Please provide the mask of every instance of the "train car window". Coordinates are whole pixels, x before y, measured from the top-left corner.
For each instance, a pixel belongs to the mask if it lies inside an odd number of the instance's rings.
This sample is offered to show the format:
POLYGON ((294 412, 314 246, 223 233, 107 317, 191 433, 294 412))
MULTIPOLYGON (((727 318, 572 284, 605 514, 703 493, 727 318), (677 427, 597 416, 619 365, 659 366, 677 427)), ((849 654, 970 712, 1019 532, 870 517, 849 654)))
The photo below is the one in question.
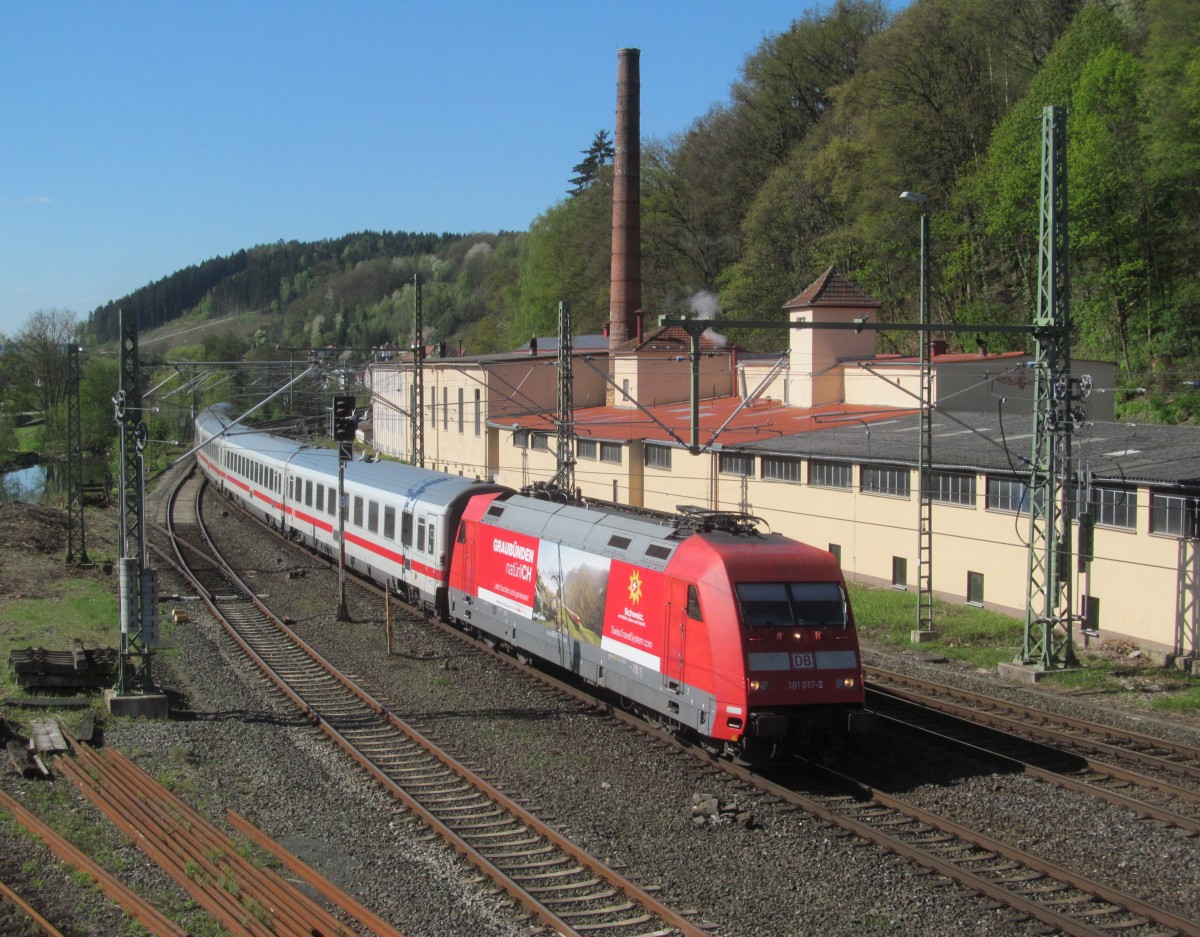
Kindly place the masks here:
POLYGON ((390 506, 385 506, 384 511, 384 517, 383 534, 386 539, 395 540, 395 508, 390 506))
POLYGON ((305 504, 310 507, 313 505, 313 482, 305 480, 305 504))
POLYGON ((688 618, 692 620, 701 622, 704 620, 700 604, 697 587, 693 584, 688 585, 686 614, 688 618))
POLYGON ((460 524, 456 540, 458 544, 465 544, 467 540, 467 527, 465 522, 460 522, 460 524))
POLYGON ((631 542, 630 538, 623 536, 614 534, 610 539, 607 546, 617 549, 627 549, 631 542))
POLYGON ((829 582, 790 583, 789 588, 795 612, 795 623, 804 626, 829 626, 844 627, 846 623, 846 604, 842 590, 837 583, 829 582))
POLYGON ((315 506, 317 510, 323 512, 325 509, 324 498, 325 500, 325 486, 321 484, 316 484, 316 491, 315 506))
POLYGON ((379 503, 372 500, 368 502, 367 526, 369 531, 373 533, 378 532, 379 518, 379 503))
POLYGON ((363 498, 360 496, 354 496, 353 509, 353 524, 361 528, 363 525, 363 498))
POLYGON ((434 521, 431 517, 428 522, 427 539, 427 552, 431 555, 435 553, 435 548, 436 538, 435 534, 436 530, 436 526, 434 521))
POLYGON ((736 589, 744 623, 749 628, 789 627, 793 625, 792 610, 786 583, 743 583, 737 585, 736 589))
POLYGON ((424 516, 418 518, 416 549, 420 552, 425 552, 425 536, 426 522, 424 516))
POLYGON ((413 540, 413 514, 407 510, 402 513, 401 538, 401 543, 405 546, 412 546, 413 540))
POLYGON ((659 544, 651 544, 646 548, 645 555, 657 559, 666 559, 670 557, 671 553, 670 548, 659 544))

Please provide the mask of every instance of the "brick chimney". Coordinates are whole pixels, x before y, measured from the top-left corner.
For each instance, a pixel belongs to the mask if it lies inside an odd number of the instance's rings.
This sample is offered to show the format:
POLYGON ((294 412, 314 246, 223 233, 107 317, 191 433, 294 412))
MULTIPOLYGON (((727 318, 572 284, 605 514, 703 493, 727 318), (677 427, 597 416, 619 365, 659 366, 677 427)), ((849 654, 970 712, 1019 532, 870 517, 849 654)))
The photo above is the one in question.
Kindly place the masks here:
POLYGON ((641 306, 640 227, 640 53, 638 49, 627 48, 618 50, 618 77, 615 140, 609 342, 612 349, 631 339, 634 314, 641 306))

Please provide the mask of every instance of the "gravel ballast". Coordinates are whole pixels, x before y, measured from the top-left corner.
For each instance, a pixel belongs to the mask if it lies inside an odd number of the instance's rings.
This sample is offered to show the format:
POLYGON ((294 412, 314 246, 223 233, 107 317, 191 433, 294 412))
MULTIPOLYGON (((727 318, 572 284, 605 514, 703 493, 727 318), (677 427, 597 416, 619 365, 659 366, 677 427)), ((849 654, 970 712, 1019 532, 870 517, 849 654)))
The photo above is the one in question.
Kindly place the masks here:
MULTIPOLYGON (((326 657, 386 700, 399 716, 433 732, 439 742, 484 771, 489 779, 600 858, 660 890, 664 901, 715 924, 714 932, 731 937, 775 937, 787 934, 1025 935, 1044 932, 1039 923, 1016 919, 1012 912, 762 795, 484 656, 427 624, 396 617, 392 655, 386 653, 381 603, 350 589, 351 623, 333 620, 336 575, 230 512, 225 517, 210 496, 209 520, 220 543, 271 605, 326 657), (693 816, 694 805, 716 799, 722 820, 693 816)), ((177 778, 177 791, 222 825, 224 808, 233 808, 409 935, 513 935, 530 933, 530 924, 472 868, 403 811, 272 689, 196 602, 184 601, 190 621, 172 628, 173 650, 158 655, 156 679, 172 696, 172 719, 160 722, 112 720, 104 742, 122 749, 153 773, 177 778)), ((1200 916, 1198 841, 1114 807, 928 748, 922 743, 880 734, 859 757, 893 794, 1193 918, 1200 916)), ((901 655, 874 650, 866 660, 890 669, 919 671, 999 694, 1035 695, 1041 705, 1154 732, 1149 720, 901 655)), ((1196 744, 1200 731, 1174 724, 1176 737, 1196 744)))

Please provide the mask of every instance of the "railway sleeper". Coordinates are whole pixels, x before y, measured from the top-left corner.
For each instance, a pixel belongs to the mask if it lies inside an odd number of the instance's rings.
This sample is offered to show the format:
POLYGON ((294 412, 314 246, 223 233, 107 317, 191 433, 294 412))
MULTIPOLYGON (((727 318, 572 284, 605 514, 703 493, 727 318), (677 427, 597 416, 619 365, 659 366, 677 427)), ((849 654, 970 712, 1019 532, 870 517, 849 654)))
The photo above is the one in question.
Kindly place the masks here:
POLYGON ((522 883, 539 881, 550 882, 578 875, 586 874, 586 870, 576 862, 571 868, 562 869, 546 872, 523 874, 518 877, 522 883))
MULTIPOLYGON (((603 930, 612 930, 618 928, 640 926, 656 919, 653 915, 645 914, 637 917, 611 922, 599 922, 592 924, 583 924, 576 927, 578 931, 585 932, 603 930)), ((671 934, 670 930, 655 933, 671 934)))
POLYGON ((587 903, 615 897, 618 893, 615 888, 610 887, 593 894, 583 896, 575 895, 564 896, 556 898, 549 897, 540 902, 548 907, 587 903))
POLYGON ((443 822, 456 832, 492 830, 503 827, 511 828, 516 821, 512 817, 502 816, 497 819, 482 819, 475 822, 469 819, 459 822, 443 818, 443 822))
POLYGON ((599 908, 565 911, 559 916, 571 922, 581 918, 596 917, 619 914, 631 910, 636 907, 633 902, 625 901, 621 903, 599 908))
MULTIPOLYGON (((542 894, 552 894, 567 891, 580 892, 586 889, 604 885, 602 880, 593 876, 577 882, 530 888, 526 889, 531 895, 542 894)), ((588 899, 593 900, 599 895, 589 894, 588 899)))
POLYGON ((548 860, 515 863, 509 864, 497 859, 491 860, 509 873, 528 871, 560 865, 573 861, 569 856, 561 855, 548 860))
POLYGON ((558 849, 550 845, 544 844, 536 848, 518 850, 509 852, 486 851, 482 848, 480 852, 490 861, 498 863, 506 858, 526 858, 538 855, 558 854, 558 849))
POLYGON ((516 836, 524 832, 527 828, 520 824, 519 821, 513 820, 510 824, 506 824, 507 829, 498 829, 491 831, 471 833, 469 837, 472 841, 477 841, 493 839, 516 836))
MULTIPOLYGON (((499 849, 512 847, 533 845, 546 842, 541 837, 531 834, 510 843, 498 844, 500 845, 492 844, 494 848, 499 849)), ((484 855, 490 859, 498 853, 484 853, 484 855)), ((480 849, 481 853, 487 847, 486 845, 480 849)), ((504 855, 502 852, 498 855, 504 855)))

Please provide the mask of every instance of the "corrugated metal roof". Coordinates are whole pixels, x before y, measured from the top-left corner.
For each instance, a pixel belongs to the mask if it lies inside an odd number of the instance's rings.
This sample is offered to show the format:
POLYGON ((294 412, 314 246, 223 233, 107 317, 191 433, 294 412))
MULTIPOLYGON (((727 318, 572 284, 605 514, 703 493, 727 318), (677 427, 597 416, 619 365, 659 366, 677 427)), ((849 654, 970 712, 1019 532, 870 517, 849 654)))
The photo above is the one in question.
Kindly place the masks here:
MULTIPOLYGON (((1078 469, 1090 469, 1094 476, 1105 481, 1193 486, 1200 484, 1200 427, 1186 427, 1116 423, 1087 423, 1073 436, 1073 459, 1078 469)), ((1028 403, 995 412, 957 412, 950 416, 938 412, 933 419, 933 465, 937 468, 1026 473, 1031 455, 1033 422, 1028 403)), ((774 440, 762 439, 739 447, 748 452, 803 456, 861 462, 878 461, 916 466, 918 459, 919 417, 912 413, 866 424, 848 420, 819 433, 798 434, 774 440)))

